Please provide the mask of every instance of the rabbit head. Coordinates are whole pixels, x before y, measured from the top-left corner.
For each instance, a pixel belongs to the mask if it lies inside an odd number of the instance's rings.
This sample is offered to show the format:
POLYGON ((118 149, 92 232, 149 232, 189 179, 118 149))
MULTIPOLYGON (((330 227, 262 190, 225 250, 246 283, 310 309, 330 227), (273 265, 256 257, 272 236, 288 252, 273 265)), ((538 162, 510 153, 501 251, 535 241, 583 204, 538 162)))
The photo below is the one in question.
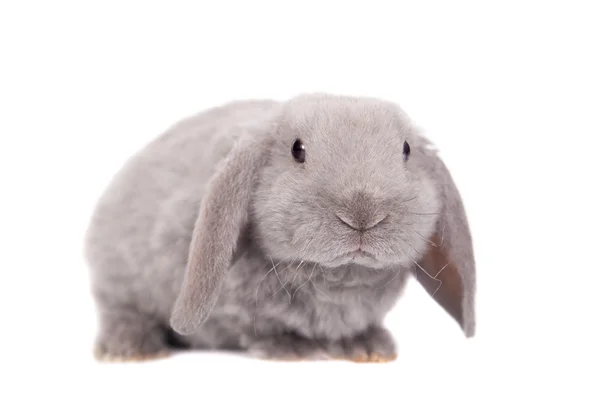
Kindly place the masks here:
POLYGON ((444 164, 429 148, 430 143, 421 135, 403 111, 394 104, 376 99, 313 94, 299 96, 288 101, 262 125, 247 128, 210 183, 208 192, 203 201, 194 232, 184 283, 174 308, 171 323, 179 333, 192 333, 206 317, 214 305, 228 266, 245 235, 251 235, 251 242, 273 259, 302 260, 330 268, 342 268, 350 263, 369 268, 411 268, 424 287, 461 326, 468 336, 474 335, 474 317, 473 306, 475 271, 470 234, 460 197, 444 164))
POLYGON ((412 264, 410 257, 414 258, 428 246, 421 237, 428 238, 435 228, 436 216, 440 209, 440 202, 432 180, 413 163, 417 149, 409 121, 392 105, 375 100, 306 96, 293 99, 284 109, 269 156, 270 164, 262 169, 252 205, 253 220, 263 249, 274 258, 295 259, 316 262, 325 267, 336 267, 352 263, 371 268, 383 268, 412 264))

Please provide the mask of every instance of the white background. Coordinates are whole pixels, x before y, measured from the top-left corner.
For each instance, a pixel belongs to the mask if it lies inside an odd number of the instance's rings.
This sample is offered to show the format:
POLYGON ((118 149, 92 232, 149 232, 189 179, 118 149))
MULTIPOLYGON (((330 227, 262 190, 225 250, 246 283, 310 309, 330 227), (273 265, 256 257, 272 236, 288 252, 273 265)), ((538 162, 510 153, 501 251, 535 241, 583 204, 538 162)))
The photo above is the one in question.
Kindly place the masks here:
POLYGON ((210 2, 52 1, 2 1, 0 8, 0 198, 1 398, 39 398, 54 394, 67 398, 227 398, 231 397, 354 398, 543 398, 551 394, 577 399, 600 398, 597 380, 599 352, 599 213, 597 148, 600 134, 599 19, 593 1, 409 2, 210 2), (284 363, 257 361, 236 355, 192 353, 146 364, 98 365, 91 354, 95 320, 80 243, 95 199, 129 155, 179 119, 204 108, 237 98, 284 98, 310 91, 382 97, 399 103, 437 144, 462 193, 473 233, 478 267, 478 336, 467 341, 455 325, 413 281, 387 322, 399 341, 399 360, 389 365, 360 365, 342 362, 284 363))

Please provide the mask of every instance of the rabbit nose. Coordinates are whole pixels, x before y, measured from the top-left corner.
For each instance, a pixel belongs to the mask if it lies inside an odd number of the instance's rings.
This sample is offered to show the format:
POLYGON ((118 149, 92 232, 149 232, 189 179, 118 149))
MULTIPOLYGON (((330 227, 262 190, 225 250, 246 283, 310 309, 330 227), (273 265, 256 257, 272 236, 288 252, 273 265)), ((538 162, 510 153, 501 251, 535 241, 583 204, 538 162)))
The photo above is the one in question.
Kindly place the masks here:
POLYGON ((388 215, 384 213, 381 213, 372 197, 363 192, 358 192, 352 199, 344 211, 336 213, 336 216, 346 225, 358 231, 364 231, 373 228, 382 222, 388 215))

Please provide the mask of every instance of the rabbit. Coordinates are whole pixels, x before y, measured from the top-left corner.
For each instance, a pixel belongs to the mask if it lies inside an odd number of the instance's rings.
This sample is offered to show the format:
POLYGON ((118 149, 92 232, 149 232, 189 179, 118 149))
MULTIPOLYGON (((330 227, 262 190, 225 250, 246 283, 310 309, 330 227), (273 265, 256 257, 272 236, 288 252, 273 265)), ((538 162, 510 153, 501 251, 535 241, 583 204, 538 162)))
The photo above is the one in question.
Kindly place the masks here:
POLYGON ((475 335, 475 264, 471 234, 460 193, 434 146, 396 103, 376 98, 306 92, 281 101, 262 99, 231 101, 200 112, 176 123, 132 156, 115 175, 97 201, 85 234, 85 254, 98 321, 94 349, 98 361, 131 361, 165 357, 184 349, 230 350, 269 360, 346 360, 360 362, 388 362, 398 358, 395 340, 382 321, 403 293, 407 280, 413 276, 469 339, 475 335))

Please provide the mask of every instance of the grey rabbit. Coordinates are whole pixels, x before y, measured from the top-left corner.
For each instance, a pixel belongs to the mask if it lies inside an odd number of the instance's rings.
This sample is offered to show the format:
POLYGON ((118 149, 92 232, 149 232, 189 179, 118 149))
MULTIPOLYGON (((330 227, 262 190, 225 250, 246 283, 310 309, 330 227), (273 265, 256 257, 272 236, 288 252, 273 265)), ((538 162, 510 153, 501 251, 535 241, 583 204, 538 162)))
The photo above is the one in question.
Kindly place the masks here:
POLYGON ((235 101, 206 110, 179 122, 134 154, 114 177, 96 205, 85 238, 85 252, 98 319, 95 353, 99 360, 143 360, 169 355, 178 349, 227 349, 269 359, 339 359, 368 362, 384 362, 396 359, 396 344, 382 321, 401 295, 407 279, 413 275, 470 339, 475 333, 475 264, 470 231, 461 197, 448 171, 432 145, 396 103, 374 98, 311 93, 298 95, 285 101, 263 100, 235 101))

